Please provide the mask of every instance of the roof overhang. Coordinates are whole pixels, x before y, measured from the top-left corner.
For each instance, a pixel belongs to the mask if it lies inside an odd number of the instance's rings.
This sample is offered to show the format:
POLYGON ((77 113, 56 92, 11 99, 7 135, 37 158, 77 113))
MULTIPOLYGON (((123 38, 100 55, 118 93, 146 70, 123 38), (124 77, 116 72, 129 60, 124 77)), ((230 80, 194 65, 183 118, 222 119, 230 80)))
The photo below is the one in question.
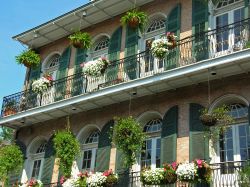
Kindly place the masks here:
MULTIPOLYGON (((134 6, 134 0, 94 0, 80 7, 58 17, 36 27, 15 36, 12 38, 28 46, 32 46, 34 48, 38 48, 45 45, 67 36, 79 29, 81 19, 81 27, 80 29, 84 29, 108 19, 110 19, 116 16, 125 12, 130 9, 134 6)), ((136 0, 136 6, 141 6, 148 3, 154 0, 136 0)))
POLYGON ((43 106, 32 109, 10 116, 0 118, 0 125, 2 125, 17 129, 21 127, 28 126, 49 120, 71 115, 77 113, 107 106, 129 100, 133 90, 137 91, 136 97, 140 97, 178 88, 191 85, 197 84, 201 82, 206 82, 208 78, 208 69, 212 68, 216 68, 217 74, 216 76, 211 76, 210 79, 221 79, 229 76, 246 73, 250 72, 250 49, 246 49, 235 53, 220 57, 199 62, 167 71, 156 75, 134 80, 126 83, 123 83, 102 89, 95 92, 74 97, 43 106))

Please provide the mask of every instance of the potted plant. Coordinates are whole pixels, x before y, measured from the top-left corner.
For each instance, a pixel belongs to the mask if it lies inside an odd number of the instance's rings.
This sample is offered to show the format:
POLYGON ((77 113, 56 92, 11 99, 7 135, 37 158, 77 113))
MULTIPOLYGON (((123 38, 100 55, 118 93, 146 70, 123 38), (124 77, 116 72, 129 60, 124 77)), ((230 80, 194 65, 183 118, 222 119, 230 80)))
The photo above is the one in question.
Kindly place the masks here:
POLYGON ((176 169, 177 171, 178 165, 176 162, 171 163, 173 164, 163 164, 164 170, 164 176, 165 184, 174 184, 177 180, 176 169))
POLYGON ((12 115, 13 114, 17 113, 17 104, 15 100, 13 99, 9 99, 11 100, 7 100, 4 106, 4 116, 12 115))
POLYGON ((90 174, 88 178, 87 179, 87 183, 88 187, 101 187, 105 186, 106 181, 107 177, 102 174, 104 173, 99 172, 94 173, 90 174))
POLYGON ((151 48, 152 55, 157 58, 161 60, 162 59, 164 59, 167 54, 169 50, 168 51, 168 46, 171 45, 166 38, 161 38, 156 40, 155 39, 152 43, 151 48))
POLYGON ((24 51, 20 54, 21 55, 16 56, 16 60, 18 64, 22 64, 29 68, 33 68, 37 67, 40 63, 41 60, 40 57, 34 50, 29 49, 24 51))
POLYGON ((42 94, 43 92, 47 91, 50 86, 51 86, 52 82, 52 77, 41 77, 40 79, 36 80, 32 83, 32 91, 38 94, 42 94))
POLYGON ((86 63, 81 65, 82 68, 83 66, 83 71, 87 76, 98 77, 104 74, 110 62, 104 57, 102 57, 98 59, 93 61, 90 61, 86 63))
POLYGON ((151 169, 142 171, 141 176, 141 180, 144 186, 145 185, 160 185, 164 184, 164 177, 165 179, 164 173, 164 169, 162 168, 158 168, 154 169, 151 169))
POLYGON ((69 37, 70 40, 72 45, 76 48, 80 48, 89 49, 91 44, 91 37, 89 33, 85 32, 78 31, 71 35, 69 37))
POLYGON ((43 183, 39 180, 34 179, 30 179, 30 180, 25 183, 24 183, 18 186, 21 187, 43 187, 43 183))
POLYGON ((148 18, 147 14, 145 12, 139 11, 135 9, 128 11, 121 19, 121 20, 122 25, 128 25, 129 27, 134 29, 139 28, 140 31, 142 32, 146 24, 147 24, 148 18))
POLYGON ((198 176, 197 172, 198 168, 196 164, 192 162, 193 163, 185 162, 180 164, 179 164, 177 169, 176 172, 178 180, 183 181, 181 182, 185 182, 194 183, 195 181, 195 180, 198 176))
POLYGON ((203 125, 210 127, 216 125, 216 124, 218 120, 215 114, 214 113, 210 113, 209 114, 208 109, 205 109, 201 111, 200 119, 203 125))
POLYGON ((112 139, 119 150, 121 150, 124 155, 123 164, 126 168, 131 168, 134 163, 136 163, 136 156, 138 152, 140 152, 146 137, 141 126, 140 125, 135 119, 130 116, 131 117, 121 118, 115 118, 116 123, 113 129, 113 135, 114 135, 112 139))
POLYGON ((212 175, 212 170, 210 166, 205 161, 198 159, 196 160, 194 160, 194 164, 196 165, 198 169, 197 170, 197 182, 201 182, 210 183, 212 175))
POLYGON ((118 183, 118 178, 117 174, 114 174, 112 170, 112 169, 106 171, 105 172, 104 170, 103 175, 107 177, 106 179, 106 183, 105 186, 108 187, 112 187, 116 184, 118 183))
POLYGON ((177 36, 173 35, 175 34, 171 32, 167 32, 167 38, 169 43, 171 43, 171 45, 169 45, 169 49, 174 49, 177 45, 177 41, 176 40, 177 36))
POLYGON ((250 161, 249 161, 245 163, 247 164, 241 169, 243 170, 239 171, 239 182, 241 187, 249 187, 250 185, 250 176, 249 178, 250 174, 250 161))

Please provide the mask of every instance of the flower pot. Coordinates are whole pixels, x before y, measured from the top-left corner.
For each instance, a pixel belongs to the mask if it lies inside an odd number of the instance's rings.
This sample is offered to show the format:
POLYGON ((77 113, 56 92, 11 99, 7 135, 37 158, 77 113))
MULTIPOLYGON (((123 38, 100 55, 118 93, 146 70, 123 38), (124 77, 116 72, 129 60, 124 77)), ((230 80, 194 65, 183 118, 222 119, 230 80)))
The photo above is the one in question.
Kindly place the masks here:
POLYGON ((200 119, 203 125, 211 127, 209 126, 213 126, 216 125, 217 121, 217 117, 216 119, 213 115, 209 114, 204 114, 200 116, 200 119))
POLYGON ((83 46, 82 42, 78 41, 72 41, 72 45, 76 48, 84 48, 84 44, 83 46))
POLYGON ((5 109, 4 114, 4 116, 7 116, 12 115, 17 113, 16 109, 5 109))
POLYGON ((104 64, 103 68, 101 70, 101 74, 104 74, 107 68, 108 64, 104 64))
POLYGON ((176 183, 177 179, 177 175, 174 173, 167 173, 165 179, 166 179, 166 183, 169 184, 171 184, 176 183))
POLYGON ((26 60, 22 62, 25 67, 30 68, 31 68, 31 64, 27 61, 26 60))
POLYGON ((137 17, 133 17, 133 18, 129 20, 128 24, 130 28, 137 28, 139 24, 139 19, 137 17))

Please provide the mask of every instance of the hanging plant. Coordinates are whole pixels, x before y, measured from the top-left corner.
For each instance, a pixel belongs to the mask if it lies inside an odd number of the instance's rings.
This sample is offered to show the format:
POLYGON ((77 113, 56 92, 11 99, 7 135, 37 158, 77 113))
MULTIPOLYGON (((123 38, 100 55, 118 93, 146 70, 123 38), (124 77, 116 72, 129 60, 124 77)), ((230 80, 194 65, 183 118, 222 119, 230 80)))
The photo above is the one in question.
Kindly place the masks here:
POLYGON ((80 146, 78 141, 71 131, 70 131, 68 127, 67 129, 62 131, 58 131, 55 135, 54 140, 53 138, 54 145, 54 149, 55 147, 57 157, 60 159, 59 164, 60 162, 59 168, 60 166, 60 169, 63 173, 66 178, 69 178, 71 175, 71 170, 73 162, 76 158, 76 157, 80 152, 80 146))
POLYGON ((77 31, 79 32, 76 32, 68 37, 70 40, 72 45, 76 48, 80 48, 89 49, 91 44, 91 37, 89 33, 85 32, 77 31))
POLYGON ((223 135, 234 121, 233 117, 229 114, 229 109, 227 106, 223 105, 222 107, 219 107, 213 110, 212 112, 208 113, 208 110, 206 109, 203 110, 201 115, 200 118, 201 122, 205 125, 207 126, 205 133, 205 137, 207 137, 213 141, 214 143, 218 141, 219 135, 223 135))
POLYGON ((8 100, 7 100, 4 105, 4 116, 12 115, 13 114, 17 113, 17 104, 16 100, 12 99, 8 100))
POLYGON ((132 166, 136 161, 136 154, 141 151, 145 138, 145 133, 144 135, 143 130, 139 123, 135 121, 136 120, 131 117, 128 117, 124 118, 117 118, 115 119, 116 123, 113 129, 114 129, 113 133, 114 135, 113 140, 116 146, 123 152, 124 156, 123 165, 128 168, 131 168, 132 166))
POLYGON ((39 65, 41 60, 40 57, 34 50, 29 49, 24 51, 20 54, 21 55, 16 56, 16 61, 18 64, 22 64, 29 68, 35 68, 39 65))
POLYGON ((4 185, 8 186, 8 179, 10 175, 11 174, 20 172, 23 165, 24 160, 24 156, 22 152, 18 146, 16 145, 9 145, 1 147, 0 148, 0 180, 3 184, 1 185, 5 186, 4 185))
POLYGON ((148 21, 148 17, 146 13, 141 11, 135 10, 137 9, 134 9, 129 11, 121 18, 120 22, 121 20, 122 25, 128 25, 129 27, 134 29, 139 28, 139 29, 142 33, 148 21))

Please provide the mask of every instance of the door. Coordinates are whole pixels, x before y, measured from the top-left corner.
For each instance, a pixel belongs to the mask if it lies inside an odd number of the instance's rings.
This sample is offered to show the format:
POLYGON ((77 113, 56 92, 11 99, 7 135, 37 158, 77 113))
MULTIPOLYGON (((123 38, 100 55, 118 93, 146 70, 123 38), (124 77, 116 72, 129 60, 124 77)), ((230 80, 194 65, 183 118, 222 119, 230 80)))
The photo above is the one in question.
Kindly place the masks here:
POLYGON ((153 41, 161 38, 164 35, 158 35, 153 37, 145 39, 144 43, 145 55, 144 60, 144 64, 142 65, 141 76, 142 77, 153 75, 153 74, 162 72, 164 71, 163 66, 164 68, 164 61, 166 60, 159 60, 152 55, 150 51, 150 43, 151 45, 153 41))
POLYGON ((157 137, 158 138, 151 138, 146 140, 144 145, 142 149, 141 158, 141 169, 150 167, 152 169, 159 168, 160 166, 160 155, 161 143, 161 139, 157 137))
POLYGON ((231 52, 243 49, 243 43, 244 43, 242 35, 243 28, 240 26, 240 22, 239 24, 234 24, 232 23, 238 22, 244 19, 244 8, 239 8, 241 9, 231 10, 215 17, 215 28, 217 29, 216 33, 216 46, 215 48, 216 52, 216 56, 226 54, 230 52, 231 52), (229 25, 232 24, 234 25, 229 25))
MULTIPOLYGON (((219 185, 234 186, 238 186, 237 179, 237 173, 241 165, 241 161, 244 161, 250 159, 250 138, 249 127, 248 123, 241 123, 243 124, 234 125, 227 130, 227 132, 223 133, 225 134, 220 136, 219 143, 219 158, 221 165, 220 173, 219 173, 221 177, 221 182, 224 183, 219 185)), ((217 181, 215 180, 215 182, 219 182, 217 181)))

